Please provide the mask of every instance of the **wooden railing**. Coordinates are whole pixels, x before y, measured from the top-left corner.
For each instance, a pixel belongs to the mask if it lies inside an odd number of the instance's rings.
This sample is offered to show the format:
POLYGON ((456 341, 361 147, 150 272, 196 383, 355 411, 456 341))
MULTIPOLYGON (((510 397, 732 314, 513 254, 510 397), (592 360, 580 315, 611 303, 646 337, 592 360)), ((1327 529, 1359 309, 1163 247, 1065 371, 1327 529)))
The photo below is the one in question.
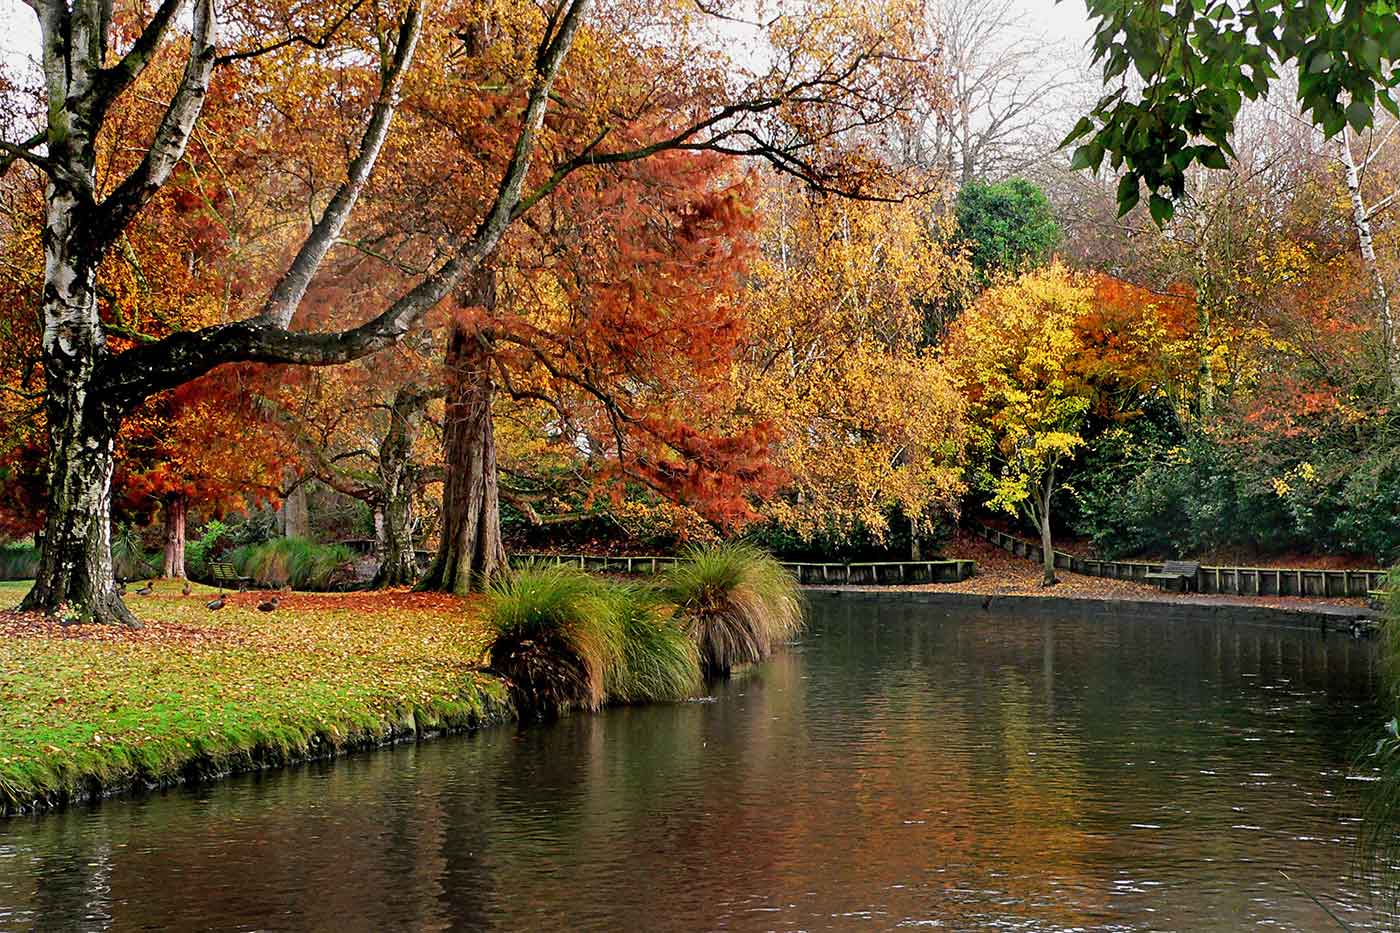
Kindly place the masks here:
MULTIPOLYGON (((1332 570, 1301 568, 1267 568, 1202 565, 1197 573, 1194 590, 1203 593, 1261 596, 1367 597, 1368 593, 1382 589, 1387 576, 1385 570, 1332 570)), ((1111 561, 1079 557, 1055 550, 1054 561, 1057 568, 1091 576, 1146 582, 1146 574, 1162 570, 1161 562, 1111 561)), ((1043 561, 1044 550, 1040 545, 982 525, 975 525, 975 530, 982 537, 1006 551, 1039 563, 1043 561)))
MULTIPOLYGON (((920 583, 958 582, 976 574, 976 563, 970 560, 929 560, 923 561, 840 562, 780 562, 801 583, 807 585, 894 585, 920 583)), ((573 565, 593 572, 631 574, 653 574, 678 562, 675 556, 618 556, 569 554, 515 553, 510 558, 513 565, 535 562, 573 565)))

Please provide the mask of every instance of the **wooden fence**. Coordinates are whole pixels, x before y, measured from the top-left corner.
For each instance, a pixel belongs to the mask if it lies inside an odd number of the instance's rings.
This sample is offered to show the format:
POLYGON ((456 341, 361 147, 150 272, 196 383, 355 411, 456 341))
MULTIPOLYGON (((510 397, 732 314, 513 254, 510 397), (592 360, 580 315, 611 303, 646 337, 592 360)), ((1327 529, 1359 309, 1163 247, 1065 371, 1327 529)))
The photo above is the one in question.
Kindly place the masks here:
MULTIPOLYGON (((923 583, 958 582, 972 576, 976 571, 976 563, 970 560, 931 560, 925 561, 845 562, 781 562, 782 566, 791 572, 802 585, 893 585, 923 583)), ((619 556, 564 554, 517 553, 510 556, 513 566, 533 562, 573 565, 594 572, 628 574, 653 574, 676 563, 678 558, 671 556, 619 556)))
MULTIPOLYGON (((1334 570, 1287 568, 1264 568, 1202 565, 1197 573, 1194 589, 1202 593, 1262 596, 1363 597, 1382 588, 1387 576, 1385 570, 1334 570)), ((1091 576, 1147 582, 1147 574, 1161 571, 1161 562, 1113 561, 1083 558, 1055 550, 1054 559, 1057 568, 1091 576)), ((1043 547, 981 524, 974 528, 980 536, 1006 551, 1039 563, 1043 561, 1043 547)))

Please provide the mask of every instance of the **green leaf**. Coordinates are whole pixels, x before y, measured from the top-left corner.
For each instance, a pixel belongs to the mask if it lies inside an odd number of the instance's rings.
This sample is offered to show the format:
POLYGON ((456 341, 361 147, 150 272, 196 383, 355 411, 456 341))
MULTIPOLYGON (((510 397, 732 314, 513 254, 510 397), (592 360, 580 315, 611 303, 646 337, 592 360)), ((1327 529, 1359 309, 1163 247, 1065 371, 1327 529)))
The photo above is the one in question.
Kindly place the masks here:
POLYGON ((1120 179, 1117 190, 1118 217, 1122 217, 1134 208, 1140 201, 1140 191, 1138 179, 1133 173, 1127 173, 1120 179))
POLYGON ((1071 161, 1071 169, 1075 171, 1090 169, 1097 173, 1105 153, 1105 148, 1103 144, 1095 140, 1076 148, 1071 161))
POLYGON ((1060 148, 1067 146, 1085 134, 1093 130, 1094 126, 1093 121, 1087 117, 1082 117, 1075 125, 1068 135, 1063 139, 1059 145, 1060 148))
POLYGON ((1331 138, 1341 132, 1345 125, 1345 118, 1341 111, 1334 109, 1329 109, 1321 112, 1321 123, 1325 137, 1331 138))
POLYGON ((1356 50, 1356 55, 1367 68, 1374 72, 1379 70, 1381 50, 1379 43, 1370 37, 1362 38, 1356 50))
POLYGON ((1393 29, 1386 38, 1387 57, 1392 60, 1400 59, 1400 29, 1393 29))
POLYGON ((1134 57, 1134 63, 1139 74, 1144 81, 1151 81, 1158 71, 1162 63, 1162 58, 1154 42, 1143 46, 1134 57))
POLYGON ((1149 199, 1149 209, 1152 217, 1159 227, 1164 225, 1174 216, 1174 205, 1170 200, 1154 192, 1149 199))
POLYGON ((1323 50, 1313 55, 1308 66, 1308 72, 1314 74, 1323 72, 1330 68, 1333 63, 1333 56, 1329 51, 1323 50))
POLYGON ((1225 155, 1219 147, 1213 146, 1202 146, 1197 149, 1197 160, 1208 169, 1222 170, 1226 169, 1228 165, 1225 155))
POLYGON ((1346 118, 1355 132, 1359 133, 1372 124, 1373 120, 1373 115, 1370 107, 1358 100, 1351 103, 1346 109, 1346 118))

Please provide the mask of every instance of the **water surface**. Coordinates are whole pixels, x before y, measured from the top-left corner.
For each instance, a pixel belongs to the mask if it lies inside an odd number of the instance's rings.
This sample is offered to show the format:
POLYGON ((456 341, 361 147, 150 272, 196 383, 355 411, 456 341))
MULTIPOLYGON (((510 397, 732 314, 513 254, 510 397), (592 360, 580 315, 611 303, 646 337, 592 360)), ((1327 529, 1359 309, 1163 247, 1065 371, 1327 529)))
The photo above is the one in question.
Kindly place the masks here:
POLYGON ((1336 928, 1308 894, 1357 929, 1377 924, 1351 866, 1361 784, 1346 779, 1353 756, 1377 719, 1374 646, 1305 630, 1237 624, 946 613, 914 603, 815 596, 808 636, 774 661, 716 689, 709 701, 575 716, 553 725, 505 728, 52 815, 0 821, 0 929, 503 929, 698 930, 836 929, 1199 930, 1336 928))

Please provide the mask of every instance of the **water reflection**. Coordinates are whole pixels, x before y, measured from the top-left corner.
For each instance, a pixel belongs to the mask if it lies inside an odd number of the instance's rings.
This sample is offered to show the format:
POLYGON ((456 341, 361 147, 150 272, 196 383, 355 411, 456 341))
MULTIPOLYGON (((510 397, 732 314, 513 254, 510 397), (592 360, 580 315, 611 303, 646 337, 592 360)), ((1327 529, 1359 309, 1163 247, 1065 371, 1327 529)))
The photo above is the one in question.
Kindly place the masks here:
POLYGON ((1233 929, 1258 923, 1311 930, 1330 922, 1298 887, 1318 896, 1355 928, 1374 922, 1347 876, 1357 808, 1344 776, 1360 734, 1377 720, 1373 646, 1305 631, 1239 625, 942 615, 917 605, 817 598, 811 633, 788 653, 718 690, 712 701, 580 716, 546 728, 505 729, 64 814, 0 823, 0 928, 91 929, 411 928, 416 929, 797 929, 936 923, 953 928, 1233 929))

